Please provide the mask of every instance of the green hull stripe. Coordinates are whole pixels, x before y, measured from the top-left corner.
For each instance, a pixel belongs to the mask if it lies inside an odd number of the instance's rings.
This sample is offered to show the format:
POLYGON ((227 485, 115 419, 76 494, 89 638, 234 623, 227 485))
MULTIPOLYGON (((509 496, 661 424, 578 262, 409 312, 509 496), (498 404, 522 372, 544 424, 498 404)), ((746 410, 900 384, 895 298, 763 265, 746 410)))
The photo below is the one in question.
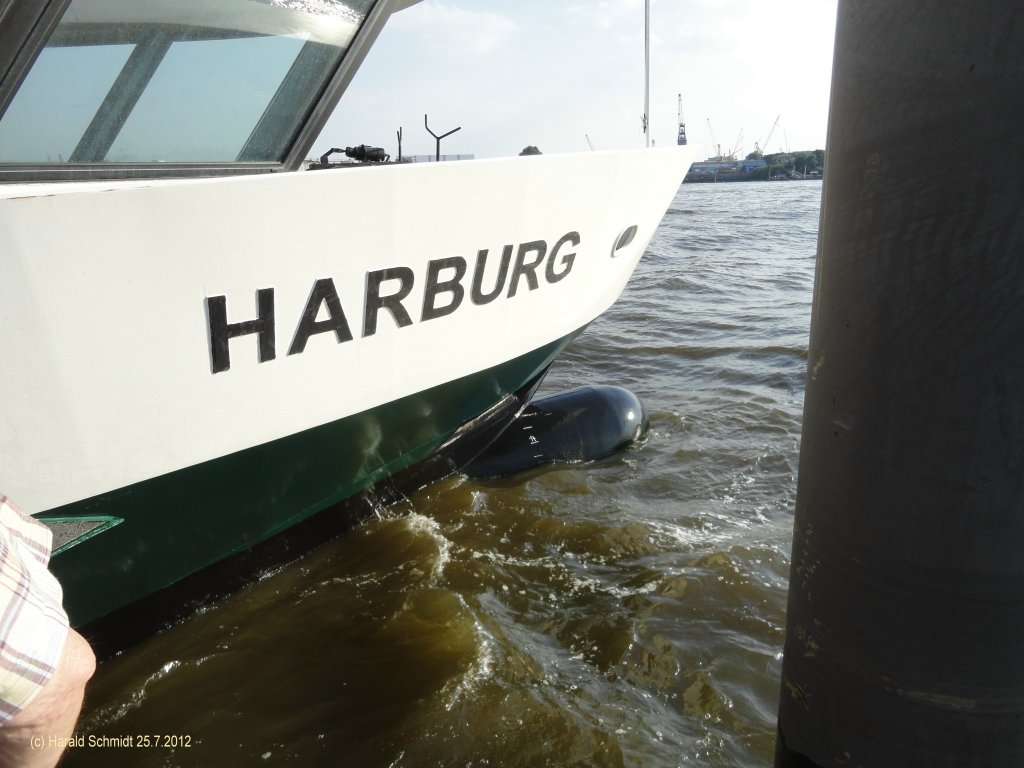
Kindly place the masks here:
POLYGON ((39 514, 47 518, 115 517, 124 522, 55 555, 50 564, 64 588, 65 606, 76 627, 149 595, 225 557, 244 550, 387 477, 428 457, 462 424, 473 419, 544 371, 576 333, 512 361, 328 424, 39 514))

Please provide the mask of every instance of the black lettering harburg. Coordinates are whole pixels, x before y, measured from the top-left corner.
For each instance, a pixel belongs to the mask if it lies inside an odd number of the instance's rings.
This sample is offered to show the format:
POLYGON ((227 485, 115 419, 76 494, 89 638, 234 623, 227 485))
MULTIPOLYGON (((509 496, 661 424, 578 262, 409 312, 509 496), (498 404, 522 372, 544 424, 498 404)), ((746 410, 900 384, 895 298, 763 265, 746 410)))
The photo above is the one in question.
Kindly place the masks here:
MULTIPOLYGON (((541 286, 540 272, 547 283, 552 284, 564 279, 572 270, 576 253, 563 251, 577 248, 581 241, 579 232, 571 231, 561 237, 550 250, 544 240, 504 246, 496 268, 488 270, 490 250, 478 250, 468 296, 473 305, 487 305, 503 294, 506 299, 514 299, 524 282, 530 292, 541 286)), ((260 363, 276 358, 276 335, 273 287, 257 290, 257 318, 229 324, 225 295, 206 297, 212 373, 219 373, 230 369, 229 341, 233 338, 256 334, 260 363)), ((412 325, 413 320, 405 303, 414 288, 416 276, 411 268, 400 266, 367 272, 363 308, 362 338, 376 334, 380 312, 386 310, 400 329, 412 325)), ((353 334, 332 278, 322 278, 315 281, 297 326, 287 355, 302 354, 311 336, 332 331, 338 343, 353 340, 353 334), (323 308, 326 318, 318 320, 323 308)), ((428 261, 420 322, 451 315, 461 307, 468 291, 463 283, 468 271, 467 260, 458 256, 428 261)))

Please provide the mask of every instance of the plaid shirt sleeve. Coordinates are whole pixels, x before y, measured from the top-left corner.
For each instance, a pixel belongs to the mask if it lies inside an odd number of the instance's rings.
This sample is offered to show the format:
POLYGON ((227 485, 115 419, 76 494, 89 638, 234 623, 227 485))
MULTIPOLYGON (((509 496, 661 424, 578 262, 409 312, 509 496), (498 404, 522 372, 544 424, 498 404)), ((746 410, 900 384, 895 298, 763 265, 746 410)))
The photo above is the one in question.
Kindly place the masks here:
POLYGON ((62 607, 62 590, 56 579, 47 569, 51 549, 52 533, 46 526, 21 512, 4 496, 0 494, 0 726, 24 709, 51 678, 61 654, 68 631, 68 618, 62 607))

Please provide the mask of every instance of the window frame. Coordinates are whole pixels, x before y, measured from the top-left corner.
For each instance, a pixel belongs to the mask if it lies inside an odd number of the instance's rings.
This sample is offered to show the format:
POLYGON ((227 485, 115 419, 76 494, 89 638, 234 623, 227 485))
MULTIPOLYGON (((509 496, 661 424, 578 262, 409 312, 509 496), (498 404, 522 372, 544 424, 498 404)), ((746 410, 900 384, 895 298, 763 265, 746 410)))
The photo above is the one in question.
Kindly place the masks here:
MULTIPOLYGON (((300 123, 282 161, 171 162, 121 163, 104 162, 52 163, 0 163, 0 183, 23 183, 41 181, 59 181, 207 177, 294 171, 306 160, 313 144, 391 14, 411 4, 406 0, 376 0, 331 75, 327 78, 304 121, 300 123)), ((49 40, 71 0, 0 0, 0 117, 2 117, 41 51, 49 40)))

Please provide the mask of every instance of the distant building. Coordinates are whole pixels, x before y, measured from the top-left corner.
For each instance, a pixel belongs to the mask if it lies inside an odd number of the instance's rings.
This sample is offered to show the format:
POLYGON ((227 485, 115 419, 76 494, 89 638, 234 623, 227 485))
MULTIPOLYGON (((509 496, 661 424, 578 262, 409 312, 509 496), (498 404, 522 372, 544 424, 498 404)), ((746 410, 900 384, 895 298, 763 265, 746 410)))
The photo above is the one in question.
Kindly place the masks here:
MULTIPOLYGON (((412 162, 435 162, 437 158, 434 153, 429 155, 421 155, 403 156, 403 161, 412 162)), ((475 159, 475 154, 443 154, 439 157, 441 161, 446 161, 469 160, 475 159)))
POLYGON ((766 161, 762 158, 757 158, 753 159, 747 159, 736 161, 736 166, 741 173, 749 173, 755 169, 766 165, 766 161))
POLYGON ((756 159, 726 160, 709 159, 705 161, 695 162, 691 165, 686 177, 686 181, 701 181, 713 179, 725 180, 734 178, 738 181, 741 176, 748 174, 757 169, 766 165, 766 161, 760 157, 756 159))

